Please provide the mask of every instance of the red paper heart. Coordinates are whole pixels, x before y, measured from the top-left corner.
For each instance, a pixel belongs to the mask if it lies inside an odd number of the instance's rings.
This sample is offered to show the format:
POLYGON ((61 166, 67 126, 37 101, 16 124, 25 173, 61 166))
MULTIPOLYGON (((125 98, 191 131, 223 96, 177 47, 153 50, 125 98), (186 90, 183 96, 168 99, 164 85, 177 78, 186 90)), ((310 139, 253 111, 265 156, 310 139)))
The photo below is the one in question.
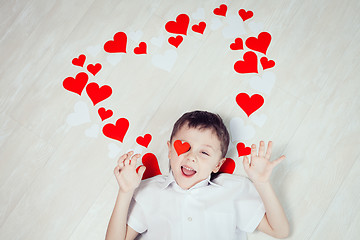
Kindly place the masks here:
POLYGON ((103 121, 108 118, 109 118, 113 115, 113 111, 109 109, 110 110, 106 110, 104 109, 106 108, 102 107, 98 109, 98 113, 102 121, 103 121))
POLYGON ((180 36, 175 37, 177 38, 173 37, 170 37, 168 40, 169 43, 177 48, 181 43, 183 41, 183 37, 179 35, 180 36))
POLYGON ((215 8, 213 11, 214 14, 217 15, 222 16, 226 16, 227 9, 227 5, 223 4, 218 8, 215 8))
POLYGON ((206 27, 206 23, 205 22, 201 22, 197 25, 193 25, 192 28, 193 31, 198 33, 203 34, 206 27))
POLYGON ((83 54, 81 54, 78 58, 74 58, 72 61, 72 64, 78 66, 83 67, 83 66, 85 62, 86 56, 83 54))
POLYGON ((262 106, 264 102, 264 98, 260 95, 259 94, 255 94, 250 97, 249 96, 249 95, 245 93, 241 93, 237 95, 236 100, 237 103, 240 107, 248 116, 248 117, 262 106))
POLYGON ((224 173, 233 174, 236 165, 234 160, 230 158, 226 158, 226 161, 224 162, 219 170, 220 173, 224 173))
POLYGON ((241 38, 236 38, 234 44, 233 42, 230 46, 230 49, 235 50, 243 50, 243 42, 241 38))
POLYGON ((147 44, 145 42, 141 42, 138 47, 135 48, 134 51, 135 54, 146 54, 147 52, 146 53, 147 48, 147 44))
POLYGON ((83 90, 87 83, 88 79, 88 75, 84 72, 81 72, 76 75, 75 79, 72 77, 67 77, 63 82, 63 87, 67 90, 75 93, 81 96, 81 94, 83 90))
POLYGON ((150 134, 145 134, 144 137, 140 136, 136 139, 136 142, 140 145, 145 147, 146 149, 151 141, 152 137, 150 134))
POLYGON ((109 97, 112 93, 112 91, 111 87, 107 85, 103 85, 103 86, 99 88, 99 86, 97 83, 93 82, 91 83, 89 83, 86 87, 86 91, 88 95, 93 103, 94 106, 98 103, 104 100, 109 97))
POLYGON ((260 62, 263 68, 263 70, 274 67, 275 66, 275 62, 272 60, 268 60, 267 57, 262 57, 260 60, 260 62))
POLYGON ((251 148, 249 147, 245 147, 245 144, 241 142, 240 141, 237 145, 237 149, 238 155, 239 157, 249 155, 251 152, 251 148))
POLYGON ((177 16, 176 21, 168 21, 165 26, 165 29, 170 33, 187 35, 187 31, 190 20, 189 16, 185 14, 181 14, 177 16))
POLYGON ((110 123, 105 125, 102 130, 104 135, 109 138, 117 140, 121 142, 122 142, 129 127, 129 122, 128 120, 124 118, 121 118, 117 120, 115 125, 110 123))
POLYGON ((242 61, 240 60, 235 63, 234 66, 235 71, 239 73, 258 73, 257 66, 257 56, 254 52, 250 51, 249 51, 245 53, 243 57, 244 60, 242 61))
POLYGON ((258 35, 258 38, 254 37, 249 37, 245 42, 246 46, 253 50, 266 54, 266 52, 271 41, 271 35, 267 32, 263 32, 258 35))
MULTIPOLYGON (((150 178, 158 175, 162 175, 158 163, 158 161, 155 155, 151 153, 146 153, 142 158, 142 162, 146 169, 142 178, 142 180, 150 178)), ((140 165, 137 169, 137 172, 140 167, 140 165)))
POLYGON ((242 21, 246 21, 246 20, 251 18, 252 16, 253 18, 253 12, 251 11, 247 11, 243 9, 240 9, 238 13, 239 13, 240 17, 244 20, 242 21))
POLYGON ((185 141, 183 144, 181 140, 176 140, 174 143, 174 147, 176 151, 178 156, 179 156, 184 153, 188 151, 190 148, 190 144, 186 142, 185 141))
POLYGON ((87 66, 87 70, 95 76, 101 69, 102 67, 103 66, 99 63, 98 63, 94 65, 92 64, 90 64, 87 66))
POLYGON ((121 52, 126 53, 127 37, 127 35, 123 32, 119 32, 115 34, 113 38, 114 40, 107 41, 104 46, 104 50, 109 53, 116 53, 121 52))

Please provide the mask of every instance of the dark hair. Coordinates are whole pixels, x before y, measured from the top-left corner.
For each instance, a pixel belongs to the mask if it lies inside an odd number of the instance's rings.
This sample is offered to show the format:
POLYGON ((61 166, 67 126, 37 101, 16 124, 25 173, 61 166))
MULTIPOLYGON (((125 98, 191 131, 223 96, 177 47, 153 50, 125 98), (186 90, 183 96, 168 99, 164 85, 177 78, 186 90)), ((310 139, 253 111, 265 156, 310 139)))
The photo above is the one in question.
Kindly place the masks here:
POLYGON ((229 134, 227 129, 223 122, 222 118, 217 114, 212 113, 205 111, 191 111, 193 112, 188 112, 182 115, 175 123, 171 134, 170 141, 171 143, 173 138, 180 128, 186 124, 189 128, 210 129, 214 130, 220 142, 221 146, 222 158, 224 158, 227 152, 229 143, 229 134))

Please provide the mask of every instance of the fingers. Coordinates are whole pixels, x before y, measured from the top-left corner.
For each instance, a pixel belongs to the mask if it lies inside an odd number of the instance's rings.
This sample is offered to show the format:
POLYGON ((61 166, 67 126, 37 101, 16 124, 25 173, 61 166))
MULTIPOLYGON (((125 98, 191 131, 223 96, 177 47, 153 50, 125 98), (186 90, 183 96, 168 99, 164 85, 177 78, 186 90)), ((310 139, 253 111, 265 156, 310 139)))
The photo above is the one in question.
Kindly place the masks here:
POLYGON ((273 167, 277 166, 277 165, 283 161, 286 157, 287 156, 283 155, 282 156, 272 162, 273 167))
POLYGON ((251 147, 251 159, 254 159, 257 155, 256 145, 254 144, 252 144, 251 147))
POLYGON ((272 150, 272 141, 269 141, 265 157, 266 159, 270 159, 271 154, 272 150))
POLYGON ((264 157, 265 155, 265 145, 264 141, 260 141, 259 148, 259 157, 264 157))
POLYGON ((142 179, 144 173, 146 169, 147 168, 143 165, 142 165, 138 167, 137 170, 138 176, 142 179))
POLYGON ((249 160, 246 155, 245 157, 244 155, 243 160, 243 165, 246 172, 248 170, 250 166, 249 164, 249 160))

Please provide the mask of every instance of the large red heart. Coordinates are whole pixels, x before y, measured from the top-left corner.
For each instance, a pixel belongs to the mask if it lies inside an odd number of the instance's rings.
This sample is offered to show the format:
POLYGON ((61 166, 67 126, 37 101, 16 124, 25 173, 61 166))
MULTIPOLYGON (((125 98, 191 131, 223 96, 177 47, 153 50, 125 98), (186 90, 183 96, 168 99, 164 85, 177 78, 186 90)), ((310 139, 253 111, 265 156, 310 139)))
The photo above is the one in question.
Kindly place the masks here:
POLYGON ((261 95, 257 94, 255 94, 250 97, 249 96, 249 95, 245 93, 241 93, 236 96, 236 101, 237 103, 249 117, 252 113, 259 109, 263 104, 264 103, 264 99, 261 95))
POLYGON ((181 14, 177 16, 176 21, 168 21, 165 26, 165 28, 169 33, 180 34, 186 35, 187 33, 188 26, 190 21, 189 16, 185 14, 181 14))
POLYGON ((227 5, 223 4, 218 8, 215 8, 213 11, 214 14, 217 15, 222 16, 226 16, 227 10, 227 5))
POLYGON ((98 113, 100 117, 102 120, 103 121, 108 118, 112 116, 113 115, 113 111, 109 109, 110 110, 106 110, 104 109, 106 108, 102 107, 98 109, 98 113))
POLYGON ((95 76, 101 69, 102 67, 103 66, 99 63, 98 63, 94 65, 92 64, 90 64, 87 66, 87 70, 95 76))
POLYGON ((85 62, 86 56, 83 54, 81 54, 78 58, 74 58, 72 61, 72 64, 78 66, 83 67, 83 66, 85 62))
POLYGON ((204 22, 200 22, 197 26, 196 24, 192 26, 192 29, 193 31, 198 33, 203 34, 206 27, 206 23, 204 22))
POLYGON ((107 85, 103 85, 103 86, 99 88, 99 86, 97 83, 93 82, 91 83, 89 83, 86 87, 86 91, 88 95, 93 103, 94 106, 98 103, 104 100, 109 97, 112 93, 112 91, 111 87, 107 85))
POLYGON ((243 50, 243 42, 241 38, 236 38, 234 44, 233 42, 230 46, 230 49, 235 50, 243 50))
POLYGON ((245 21, 253 16, 253 12, 251 11, 247 11, 243 9, 240 9, 238 13, 239 13, 240 17, 244 20, 242 21, 245 21))
POLYGON ((188 151, 190 148, 190 144, 186 142, 185 141, 183 144, 181 140, 176 140, 174 143, 174 147, 176 151, 178 156, 179 156, 184 153, 188 151))
POLYGON ((129 121, 125 118, 121 118, 117 120, 115 125, 110 123, 105 125, 102 130, 104 135, 109 138, 117 140, 121 142, 122 142, 129 127, 129 121))
POLYGON ((243 57, 244 61, 240 60, 235 63, 234 66, 235 71, 239 73, 258 73, 257 66, 257 56, 254 52, 250 51, 249 51, 245 53, 243 57))
POLYGON ((119 32, 115 34, 113 38, 114 40, 107 41, 104 46, 104 50, 109 53, 116 53, 121 52, 126 53, 127 37, 127 35, 123 32, 119 32))
MULTIPOLYGON (((147 179, 158 175, 162 175, 161 171, 160 171, 157 159, 155 155, 151 153, 146 153, 142 158, 142 162, 146 169, 143 175, 142 180, 147 179)), ((138 169, 140 167, 139 165, 138 169)))
POLYGON ((81 96, 81 94, 83 90, 87 83, 88 79, 88 75, 84 72, 81 72, 76 75, 75 79, 72 77, 67 77, 63 82, 63 87, 67 90, 75 93, 81 96))
POLYGON ((146 54, 147 52, 146 53, 147 48, 147 44, 145 42, 141 42, 138 47, 135 48, 134 51, 135 54, 146 54))
POLYGON ((226 161, 224 162, 219 170, 220 173, 224 173, 233 174, 236 165, 234 160, 230 158, 226 158, 226 161))
POLYGON ((245 147, 245 144, 241 142, 240 141, 237 145, 238 156, 240 157, 243 156, 249 155, 251 152, 251 148, 249 147, 245 147))
POLYGON ((262 57, 260 60, 260 62, 263 68, 263 70, 274 67, 275 66, 275 62, 272 60, 268 60, 267 57, 262 57))
POLYGON ((253 50, 266 54, 266 52, 271 41, 271 35, 267 32, 261 32, 258 36, 258 38, 254 37, 249 37, 245 42, 246 46, 253 50))
POLYGON ((151 141, 152 137, 150 134, 145 134, 144 137, 140 136, 136 139, 136 142, 140 145, 145 147, 146 149, 151 141))
POLYGON ((177 48, 181 43, 183 41, 183 37, 179 35, 180 36, 175 37, 177 38, 173 37, 170 37, 168 40, 169 43, 177 48))

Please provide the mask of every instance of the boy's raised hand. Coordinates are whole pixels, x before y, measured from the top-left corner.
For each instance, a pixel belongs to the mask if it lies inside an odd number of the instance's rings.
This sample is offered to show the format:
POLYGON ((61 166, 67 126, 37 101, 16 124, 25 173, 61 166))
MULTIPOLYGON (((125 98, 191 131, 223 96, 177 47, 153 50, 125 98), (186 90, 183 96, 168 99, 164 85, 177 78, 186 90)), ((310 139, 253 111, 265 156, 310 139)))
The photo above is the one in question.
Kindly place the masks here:
POLYGON ((253 183, 265 183, 269 181, 273 168, 277 165, 283 160, 286 159, 284 155, 277 159, 271 162, 270 161, 271 152, 272 148, 272 143, 270 140, 265 154, 265 145, 264 141, 260 141, 259 152, 257 153, 256 145, 254 143, 251 147, 251 161, 249 165, 249 159, 244 155, 243 163, 245 171, 250 179, 253 183))
POLYGON ((126 193, 128 193, 134 191, 139 185, 146 168, 145 166, 141 166, 137 172, 136 165, 137 167, 137 161, 140 157, 142 155, 138 154, 133 155, 132 151, 121 156, 118 161, 118 165, 115 167, 114 172, 116 178, 119 185, 119 191, 126 193))

